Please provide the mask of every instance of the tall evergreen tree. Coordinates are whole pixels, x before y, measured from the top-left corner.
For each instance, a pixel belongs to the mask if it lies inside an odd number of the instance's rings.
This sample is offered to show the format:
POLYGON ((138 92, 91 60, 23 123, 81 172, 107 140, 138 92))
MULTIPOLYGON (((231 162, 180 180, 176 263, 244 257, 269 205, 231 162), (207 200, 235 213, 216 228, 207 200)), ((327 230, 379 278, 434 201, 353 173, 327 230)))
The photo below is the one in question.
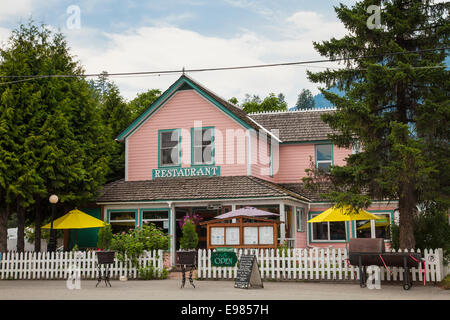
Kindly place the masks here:
POLYGON ((95 81, 91 81, 90 86, 94 91, 94 95, 98 103, 98 110, 101 116, 103 129, 104 129, 103 135, 110 143, 110 152, 109 171, 106 178, 108 182, 114 181, 124 177, 125 163, 125 150, 124 145, 115 141, 115 139, 119 133, 129 125, 133 117, 131 110, 124 98, 121 96, 120 91, 116 84, 108 80, 106 76, 106 71, 95 81))
POLYGON ((338 17, 350 33, 340 39, 334 39, 314 44, 317 51, 322 55, 332 59, 343 58, 347 68, 343 70, 328 70, 317 73, 308 73, 309 78, 315 83, 324 83, 328 89, 334 86, 345 92, 342 97, 322 89, 324 96, 337 108, 335 113, 325 115, 321 118, 340 133, 331 136, 332 141, 340 147, 350 147, 357 142, 361 143, 362 151, 348 157, 346 166, 334 166, 330 177, 336 191, 327 195, 338 204, 348 203, 358 207, 367 207, 372 199, 390 199, 399 201, 400 221, 400 248, 415 248, 413 221, 417 204, 423 201, 434 201, 446 209, 450 203, 450 125, 450 83, 449 70, 445 68, 444 61, 447 51, 438 48, 449 47, 450 26, 448 18, 450 2, 436 4, 429 0, 381 0, 381 28, 368 28, 367 21, 369 17, 367 10, 370 5, 380 5, 380 1, 366 0, 349 7, 342 5, 334 8, 338 17))
POLYGON ((116 142, 115 139, 123 130, 155 101, 160 97, 161 91, 157 89, 151 89, 145 92, 137 94, 137 96, 128 103, 123 98, 117 85, 113 82, 109 80, 107 72, 103 72, 96 80, 91 80, 90 85, 94 92, 94 96, 98 103, 101 116, 104 128, 104 136, 111 142, 110 159, 109 166, 110 170, 107 176, 107 181, 110 182, 124 178, 125 166, 125 147, 123 143, 116 142))
POLYGON ((36 212, 36 234, 35 249, 39 251, 40 239, 39 235, 41 216, 48 207, 48 196, 53 193, 58 194, 62 208, 74 205, 78 205, 94 198, 97 191, 104 182, 108 169, 110 142, 105 138, 99 111, 88 83, 81 77, 25 79, 30 76, 61 74, 68 75, 83 75, 83 70, 70 54, 64 36, 59 33, 54 34, 43 25, 37 26, 30 22, 14 30, 7 45, 0 50, 0 75, 9 77, 0 82, 0 132, 0 152, 2 156, 0 160, 0 251, 6 251, 6 232, 3 222, 15 204, 18 212, 19 236, 22 236, 25 212, 36 212))
POLYGON ((296 104, 295 109, 298 110, 307 110, 314 109, 315 105, 314 98, 310 90, 306 89, 303 89, 299 95, 296 104))

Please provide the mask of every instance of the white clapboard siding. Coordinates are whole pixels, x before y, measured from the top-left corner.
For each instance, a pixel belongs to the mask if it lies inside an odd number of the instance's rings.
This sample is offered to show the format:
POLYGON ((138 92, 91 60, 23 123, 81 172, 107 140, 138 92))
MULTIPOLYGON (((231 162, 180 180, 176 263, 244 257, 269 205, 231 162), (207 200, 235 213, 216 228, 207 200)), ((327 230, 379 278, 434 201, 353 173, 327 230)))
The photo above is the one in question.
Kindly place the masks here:
MULTIPOLYGON (((79 270, 82 279, 96 279, 98 276, 98 269, 97 260, 95 252, 91 251, 89 252, 7 252, 1 254, 0 263, 0 280, 13 279, 67 279, 73 271, 79 270)), ((138 270, 130 265, 125 265, 116 258, 114 263, 110 266, 111 278, 117 278, 122 275, 126 275, 132 278, 138 278, 138 270)), ((140 259, 141 265, 145 267, 151 264, 161 272, 163 267, 163 250, 145 252, 140 259)))
MULTIPOLYGON (((262 279, 287 280, 359 280, 360 276, 358 267, 349 264, 347 248, 295 248, 286 250, 275 249, 235 249, 238 260, 242 254, 255 253, 258 263, 262 279)), ((439 282, 444 278, 443 253, 442 249, 434 249, 400 250, 398 252, 421 253, 426 263, 426 269, 421 266, 410 268, 412 281, 424 282, 424 274, 426 282, 439 282)), ((237 265, 233 267, 211 267, 211 250, 199 249, 198 254, 198 279, 234 279, 237 274, 237 265)), ((381 265, 380 270, 380 280, 385 281, 403 281, 403 268, 387 266, 389 270, 381 265)))

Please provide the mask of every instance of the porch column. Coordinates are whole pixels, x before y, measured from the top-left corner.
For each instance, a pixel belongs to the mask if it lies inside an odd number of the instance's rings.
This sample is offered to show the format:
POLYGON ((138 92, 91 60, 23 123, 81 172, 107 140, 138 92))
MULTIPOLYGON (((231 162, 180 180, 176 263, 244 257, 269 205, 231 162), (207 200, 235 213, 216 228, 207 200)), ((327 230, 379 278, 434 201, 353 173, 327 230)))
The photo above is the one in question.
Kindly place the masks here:
POLYGON ((170 242, 170 262, 171 266, 174 266, 175 264, 176 243, 176 219, 175 204, 172 202, 168 202, 169 207, 170 211, 170 227, 169 225, 171 239, 170 242))
POLYGON ((285 240, 285 205, 284 203, 280 203, 279 207, 280 215, 280 223, 281 221, 280 228, 280 243, 282 244, 285 240))

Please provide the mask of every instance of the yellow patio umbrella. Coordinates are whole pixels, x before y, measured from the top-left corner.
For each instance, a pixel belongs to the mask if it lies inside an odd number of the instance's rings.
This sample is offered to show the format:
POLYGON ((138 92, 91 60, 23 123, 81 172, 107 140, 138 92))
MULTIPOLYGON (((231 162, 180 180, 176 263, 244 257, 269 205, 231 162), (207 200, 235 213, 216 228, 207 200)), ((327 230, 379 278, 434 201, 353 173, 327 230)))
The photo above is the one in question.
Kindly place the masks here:
MULTIPOLYGON (((386 219, 383 221, 376 221, 375 224, 376 227, 386 227, 390 225, 389 221, 387 221, 386 219)), ((368 222, 362 225, 357 228, 358 230, 369 229, 371 226, 370 222, 368 222)))
MULTIPOLYGON (((75 208, 75 209, 70 211, 63 216, 53 221, 53 229, 77 229, 92 228, 105 227, 107 224, 103 221, 93 217, 75 208)), ((46 229, 51 229, 51 223, 48 223, 41 228, 46 229)), ((75 244, 77 243, 76 238, 76 230, 75 233, 75 244)))
POLYGON ((345 206, 341 207, 333 206, 315 217, 309 220, 308 219, 308 223, 331 222, 351 221, 360 220, 378 220, 384 218, 375 215, 362 209, 353 209, 349 206, 345 206))
POLYGON ((313 218, 307 221, 310 223, 323 222, 336 222, 343 221, 366 220, 373 220, 384 219, 362 209, 356 210, 352 210, 350 206, 339 207, 333 206, 322 213, 313 218))

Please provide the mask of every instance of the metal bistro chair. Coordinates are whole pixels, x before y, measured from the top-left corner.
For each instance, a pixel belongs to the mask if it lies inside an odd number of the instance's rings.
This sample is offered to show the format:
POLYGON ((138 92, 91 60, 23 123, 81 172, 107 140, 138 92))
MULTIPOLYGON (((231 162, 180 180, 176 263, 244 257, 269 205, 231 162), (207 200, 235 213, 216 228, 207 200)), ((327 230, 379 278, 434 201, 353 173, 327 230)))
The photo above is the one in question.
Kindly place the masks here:
POLYGON ((110 280, 109 282, 110 277, 110 273, 109 266, 114 263, 115 251, 98 251, 96 252, 98 263, 97 261, 98 275, 98 281, 96 285, 96 288, 103 279, 105 281, 105 285, 111 287, 110 280))

